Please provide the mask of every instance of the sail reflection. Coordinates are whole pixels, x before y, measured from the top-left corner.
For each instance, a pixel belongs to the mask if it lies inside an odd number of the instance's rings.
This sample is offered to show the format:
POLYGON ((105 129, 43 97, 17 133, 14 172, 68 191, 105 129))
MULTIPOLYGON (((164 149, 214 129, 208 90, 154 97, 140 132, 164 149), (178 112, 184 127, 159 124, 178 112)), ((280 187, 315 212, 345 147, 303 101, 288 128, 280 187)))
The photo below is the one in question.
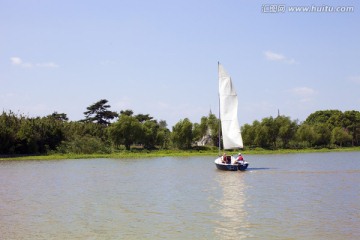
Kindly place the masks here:
POLYGON ((244 173, 236 172, 219 172, 216 178, 216 180, 221 188, 223 193, 223 197, 219 201, 217 205, 219 215, 222 217, 216 221, 215 228, 215 234, 218 238, 223 239, 244 239, 248 237, 248 225, 246 220, 247 218, 247 213, 244 206, 246 199, 245 191, 246 189, 246 185, 244 182, 244 173))

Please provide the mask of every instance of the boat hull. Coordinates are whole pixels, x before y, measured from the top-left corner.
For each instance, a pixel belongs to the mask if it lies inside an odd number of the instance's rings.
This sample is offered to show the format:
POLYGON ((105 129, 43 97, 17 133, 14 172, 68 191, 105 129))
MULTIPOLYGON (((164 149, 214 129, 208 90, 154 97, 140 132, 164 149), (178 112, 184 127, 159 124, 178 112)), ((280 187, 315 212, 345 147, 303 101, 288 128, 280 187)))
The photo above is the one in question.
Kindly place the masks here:
POLYGON ((247 162, 243 164, 239 164, 238 166, 238 170, 241 171, 245 171, 247 168, 249 164, 247 162))
POLYGON ((217 168, 217 169, 225 171, 245 171, 247 168, 249 164, 249 163, 244 161, 243 163, 236 163, 234 158, 232 157, 231 156, 232 160, 231 163, 222 163, 221 158, 219 158, 215 160, 215 164, 217 168))

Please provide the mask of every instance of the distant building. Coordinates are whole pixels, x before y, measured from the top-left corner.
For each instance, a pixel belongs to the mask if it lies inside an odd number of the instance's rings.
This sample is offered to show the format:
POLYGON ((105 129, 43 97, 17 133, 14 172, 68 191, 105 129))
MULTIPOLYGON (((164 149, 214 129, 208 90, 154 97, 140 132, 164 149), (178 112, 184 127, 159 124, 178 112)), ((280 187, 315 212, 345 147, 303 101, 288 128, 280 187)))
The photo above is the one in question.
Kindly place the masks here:
POLYGON ((196 143, 197 146, 201 146, 212 145, 213 142, 211 136, 211 129, 208 128, 208 129, 205 135, 197 142, 196 143))

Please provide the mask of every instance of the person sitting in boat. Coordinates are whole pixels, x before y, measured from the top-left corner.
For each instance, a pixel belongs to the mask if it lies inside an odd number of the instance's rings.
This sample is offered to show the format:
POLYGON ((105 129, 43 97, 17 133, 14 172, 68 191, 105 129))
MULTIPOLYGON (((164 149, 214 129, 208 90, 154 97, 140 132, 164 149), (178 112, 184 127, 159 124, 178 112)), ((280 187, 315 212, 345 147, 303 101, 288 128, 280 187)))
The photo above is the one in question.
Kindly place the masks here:
POLYGON ((238 154, 237 162, 243 162, 244 160, 244 159, 241 153, 238 154))
POLYGON ((223 153, 223 155, 221 159, 222 161, 222 163, 227 163, 227 158, 226 153, 223 153))

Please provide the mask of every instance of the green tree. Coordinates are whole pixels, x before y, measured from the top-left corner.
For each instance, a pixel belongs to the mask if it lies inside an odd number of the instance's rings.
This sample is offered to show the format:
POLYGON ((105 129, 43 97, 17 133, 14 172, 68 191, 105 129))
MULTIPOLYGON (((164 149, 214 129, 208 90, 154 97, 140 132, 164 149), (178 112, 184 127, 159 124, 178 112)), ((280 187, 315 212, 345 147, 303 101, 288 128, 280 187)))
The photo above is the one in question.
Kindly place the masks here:
POLYGON ((344 126, 348 131, 350 135, 351 133, 352 139, 352 146, 359 146, 360 144, 360 112, 358 111, 353 111, 345 111, 344 114, 344 126))
POLYGON ((53 114, 46 116, 49 118, 51 118, 55 120, 62 121, 67 121, 69 120, 67 116, 67 114, 63 113, 57 113, 56 110, 53 114))
POLYGON ((193 126, 193 141, 196 142, 203 141, 201 142, 211 146, 218 146, 219 140, 219 127, 220 129, 219 123, 220 123, 219 119, 217 119, 215 115, 211 113, 211 110, 209 114, 207 117, 203 116, 200 121, 200 123, 194 123, 193 126))
POLYGON ((262 133, 264 136, 264 143, 266 143, 264 147, 266 147, 266 145, 268 145, 274 149, 277 148, 277 141, 279 129, 279 126, 273 117, 267 117, 269 118, 264 118, 261 123, 262 127, 260 133, 262 133))
POLYGON ((108 140, 108 135, 106 128, 103 126, 99 124, 91 122, 65 122, 64 125, 65 141, 70 141, 81 136, 90 136, 98 138, 105 142, 108 140))
POLYGON ((17 136, 20 142, 20 146, 18 147, 19 153, 26 154, 36 154, 41 152, 41 150, 39 146, 40 144, 39 143, 41 140, 40 126, 38 120, 39 119, 31 118, 21 122, 20 128, 17 134, 17 136))
POLYGON ((344 128, 339 127, 335 127, 332 131, 332 135, 331 140, 332 143, 337 144, 341 147, 345 144, 350 143, 351 143, 352 137, 344 128))
MULTIPOLYGON (((244 144, 246 146, 254 147, 255 145, 255 138, 256 136, 255 127, 249 124, 246 124, 241 127, 241 131, 244 144)), ((253 124, 255 125, 254 122, 253 124)))
POLYGON ((252 125, 246 124, 241 128, 242 132, 243 140, 246 146, 269 148, 275 149, 281 147, 279 148, 289 147, 289 143, 294 137, 298 126, 296 121, 291 121, 289 117, 279 116, 275 118, 271 117, 265 118, 260 122, 256 120, 252 125))
POLYGON ((126 110, 123 111, 123 110, 120 111, 120 115, 123 115, 132 116, 134 112, 132 110, 128 109, 126 110))
MULTIPOLYGON (((200 121, 200 125, 199 123, 194 123, 193 126, 193 139, 194 141, 198 141, 204 137, 204 136, 208 134, 210 128, 208 122, 208 117, 203 116, 200 121)), ((211 133, 211 130, 210 131, 211 133)))
POLYGON ((305 124, 300 125, 296 132, 296 138, 298 142, 302 143, 302 146, 305 147, 309 147, 314 146, 318 138, 318 136, 316 132, 314 130, 313 126, 303 123, 305 124))
POLYGON ((188 118, 183 119, 185 120, 181 120, 173 126, 172 136, 172 140, 175 146, 181 149, 190 149, 193 141, 193 135, 192 128, 193 130, 193 125, 188 118))
POLYGON ((322 111, 317 111, 309 115, 308 117, 304 123, 313 126, 313 128, 317 136, 317 140, 316 140, 314 145, 319 146, 329 146, 332 140, 332 132, 334 128, 339 127, 341 128, 345 126, 346 122, 346 119, 344 115, 341 111, 337 110, 320 110, 322 111))
POLYGON ((99 138, 93 136, 87 135, 82 136, 76 135, 69 141, 64 141, 58 146, 57 151, 61 153, 87 154, 100 153, 111 153, 111 148, 99 138))
POLYGON ((331 131, 328 125, 329 124, 323 123, 319 123, 314 125, 314 131, 316 132, 317 136, 316 143, 314 143, 318 146, 327 146, 330 144, 331 140, 331 131))
POLYGON ((203 116, 200 121, 200 123, 194 123, 193 126, 193 139, 194 141, 198 141, 202 139, 205 136, 209 134, 211 134, 212 131, 210 126, 209 125, 208 117, 203 116))
POLYGON ((0 154, 11 154, 16 153, 16 147, 18 143, 17 133, 20 127, 20 123, 23 118, 22 116, 18 117, 12 112, 7 113, 3 111, 3 112, 0 116, 0 154))
POLYGON ((296 121, 292 121, 291 122, 290 117, 281 116, 277 116, 279 117, 275 118, 275 125, 276 123, 278 129, 277 136, 277 137, 280 147, 287 148, 289 143, 294 137, 296 132, 297 127, 297 123, 296 121))
POLYGON ((200 140, 200 139, 205 135, 201 134, 200 125, 199 123, 194 123, 193 126, 193 140, 196 142, 200 140))
POLYGON ((134 117, 138 119, 140 123, 145 123, 143 122, 149 121, 153 119, 153 117, 152 117, 148 114, 139 114, 134 117))
POLYGON ((269 126, 264 125, 260 123, 254 126, 255 130, 255 137, 254 141, 255 145, 256 145, 263 148, 270 148, 270 147, 272 144, 270 135, 269 126))
MULTIPOLYGON (((341 116, 342 114, 342 112, 338 110, 319 110, 321 111, 317 111, 309 115, 305 121, 306 124, 315 125, 315 124, 326 123, 330 123, 328 122, 330 118, 337 115, 337 116, 341 116)), ((333 120, 330 121, 334 121, 334 118, 333 120)))
POLYGON ((110 124, 110 120, 114 119, 114 118, 118 117, 118 113, 107 110, 112 106, 108 105, 107 106, 108 100, 104 99, 101 100, 93 104, 88 107, 87 108, 88 111, 84 112, 85 118, 85 119, 80 121, 87 122, 94 122, 98 124, 107 126, 110 124))
POLYGON ((144 148, 149 149, 153 149, 155 148, 157 143, 158 143, 158 132, 160 127, 159 126, 156 120, 145 120, 142 125, 142 131, 143 133, 140 141, 144 146, 144 148))
POLYGON ((215 115, 210 112, 207 118, 207 126, 212 140, 213 146, 219 146, 219 137, 220 125, 220 121, 215 115))
POLYGON ((132 116, 129 116, 125 114, 121 114, 117 122, 113 123, 109 128, 109 131, 110 137, 114 144, 117 145, 124 144, 126 149, 130 151, 131 145, 140 140, 141 136, 143 136, 143 129, 141 124, 138 119, 132 116))
POLYGON ((157 135, 157 144, 160 148, 165 149, 169 148, 170 143, 171 139, 171 133, 169 129, 167 128, 167 124, 165 120, 160 120, 159 123, 159 129, 157 135))

